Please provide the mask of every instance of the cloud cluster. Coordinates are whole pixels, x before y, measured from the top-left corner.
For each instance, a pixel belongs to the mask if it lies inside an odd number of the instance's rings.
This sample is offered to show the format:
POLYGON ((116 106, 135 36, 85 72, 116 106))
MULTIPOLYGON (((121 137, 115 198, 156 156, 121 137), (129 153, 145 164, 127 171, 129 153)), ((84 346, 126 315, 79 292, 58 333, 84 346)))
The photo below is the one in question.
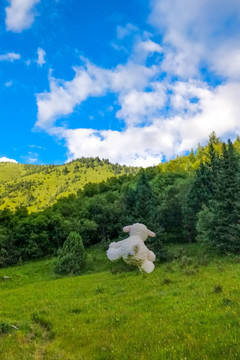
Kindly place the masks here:
POLYGON ((153 116, 150 124, 142 127, 133 126, 129 126, 123 131, 115 131, 107 130, 97 131, 93 129, 75 129, 55 128, 51 130, 51 133, 65 139, 69 152, 69 161, 77 157, 86 156, 99 156, 102 158, 108 158, 113 162, 118 162, 123 164, 139 166, 150 166, 159 163, 162 159, 163 155, 169 158, 174 155, 179 154, 196 147, 198 143, 206 139, 213 130, 220 136, 229 135, 234 128, 236 133, 240 131, 239 115, 240 107, 238 100, 238 96, 240 89, 240 84, 234 83, 220 86, 213 90, 200 83, 192 83, 190 86, 184 82, 180 82, 172 86, 172 95, 170 100, 172 101, 173 116, 165 118, 158 116, 153 116), (192 103, 191 100, 194 97, 198 97, 198 103, 192 103))
POLYGON ((5 8, 6 13, 6 17, 5 22, 7 31, 17 32, 17 33, 29 28, 32 24, 34 21, 36 14, 36 12, 34 8, 36 4, 37 4, 41 1, 39 0, 10 0, 10 2, 9 6, 5 8))
MULTIPOLYGON (((104 69, 96 66, 87 61, 84 67, 74 68, 75 72, 74 80, 68 81, 53 78, 51 72, 49 77, 50 85, 50 91, 37 95, 38 117, 37 126, 46 129, 52 126, 57 118, 72 113, 76 105, 79 105, 90 97, 96 97, 103 96, 108 92, 113 92, 119 95, 120 104, 126 102, 126 98, 130 96, 133 89, 140 92, 149 84, 150 79, 154 77, 157 71, 156 67, 147 67, 130 61, 125 65, 119 65, 113 70, 104 69)), ((146 107, 150 105, 150 100, 145 99, 146 107)), ((117 117, 122 117, 120 112, 117 117)))
POLYGON ((137 30, 135 26, 130 24, 117 28, 117 36, 119 41, 134 34, 134 43, 127 62, 110 69, 101 68, 85 60, 85 66, 75 68, 75 75, 71 82, 49 76, 50 91, 37 95, 38 117, 36 125, 52 135, 65 139, 69 154, 69 160, 83 156, 97 156, 108 158, 112 161, 126 164, 147 166, 159 163, 163 156, 171 157, 196 147, 198 143, 204 141, 213 130, 220 136, 232 136, 240 131, 239 121, 240 105, 237 95, 240 91, 240 4, 237 0, 152 0, 152 11, 148 21, 155 27, 156 36, 161 35, 161 44, 154 40, 154 34, 136 35, 137 30), (84 119, 80 119, 78 129, 69 129, 55 121, 69 115, 83 102, 92 97, 103 97, 108 93, 115 93, 119 107, 115 114, 116 121, 123 120, 125 128, 121 131, 86 129, 84 119), (222 80, 220 84, 215 79, 220 76, 222 80), (206 80, 209 76, 212 80, 211 83, 206 80))
POLYGON ((193 1, 189 0, 152 0, 152 11, 149 20, 163 36, 163 44, 165 48, 166 55, 162 65, 165 70, 186 78, 198 75, 202 63, 209 65, 209 69, 217 73, 221 76, 227 76, 239 77, 240 73, 239 53, 240 49, 240 2, 237 0, 200 0, 193 1))

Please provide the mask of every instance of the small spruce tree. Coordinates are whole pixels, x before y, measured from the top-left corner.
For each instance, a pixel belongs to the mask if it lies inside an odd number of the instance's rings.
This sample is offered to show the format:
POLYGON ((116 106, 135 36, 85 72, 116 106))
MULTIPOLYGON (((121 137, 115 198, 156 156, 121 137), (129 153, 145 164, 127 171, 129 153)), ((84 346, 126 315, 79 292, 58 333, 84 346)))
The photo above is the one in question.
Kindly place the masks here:
POLYGON ((84 248, 81 236, 77 232, 71 231, 66 241, 64 242, 63 247, 59 252, 59 255, 55 267, 55 272, 62 275, 71 274, 80 274, 83 270, 85 266, 86 260, 86 252, 84 248))

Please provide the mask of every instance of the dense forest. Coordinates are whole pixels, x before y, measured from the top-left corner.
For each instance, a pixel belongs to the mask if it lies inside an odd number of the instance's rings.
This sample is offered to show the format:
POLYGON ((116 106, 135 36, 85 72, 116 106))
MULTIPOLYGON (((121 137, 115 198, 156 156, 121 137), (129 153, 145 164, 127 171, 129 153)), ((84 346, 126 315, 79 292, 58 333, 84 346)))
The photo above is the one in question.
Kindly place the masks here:
POLYGON ((226 143, 222 142, 213 132, 209 138, 208 144, 204 147, 199 146, 196 153, 192 151, 188 156, 180 157, 158 166, 140 170, 135 173, 125 171, 125 175, 116 176, 98 183, 89 182, 74 194, 61 198, 51 206, 41 211, 29 213, 26 207, 17 207, 14 212, 7 207, 0 211, 0 267, 7 266, 23 261, 56 255, 58 249, 62 247, 69 234, 74 231, 81 235, 85 248, 98 243, 105 247, 111 240, 123 238, 122 227, 135 222, 142 222, 157 234, 156 238, 148 240, 148 245, 157 255, 159 261, 167 258, 166 244, 171 243, 201 242, 210 251, 216 251, 223 254, 240 253, 240 169, 239 164, 240 150, 240 141, 239 137, 233 144, 230 140, 226 143))

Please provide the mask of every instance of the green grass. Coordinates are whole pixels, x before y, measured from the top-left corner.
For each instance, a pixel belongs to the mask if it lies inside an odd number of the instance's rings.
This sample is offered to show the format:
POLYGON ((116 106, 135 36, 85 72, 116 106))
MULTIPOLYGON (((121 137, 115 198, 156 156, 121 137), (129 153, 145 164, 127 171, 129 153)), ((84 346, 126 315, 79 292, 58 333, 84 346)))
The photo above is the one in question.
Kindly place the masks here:
POLYGON ((209 259, 194 246, 188 246, 186 254, 174 247, 170 250, 176 254, 172 261, 157 266, 153 273, 148 275, 140 273, 136 270, 131 271, 122 263, 109 263, 101 249, 97 246, 89 251, 87 270, 82 276, 60 278, 53 273, 54 259, 29 263, 24 265, 0 270, 0 360, 63 359, 89 360, 94 359, 130 360, 141 359, 166 360, 170 359, 183 360, 203 360, 214 359, 231 360, 240 358, 240 268, 239 259, 235 257, 217 258, 209 259), (5 281, 2 276, 10 276, 5 281))

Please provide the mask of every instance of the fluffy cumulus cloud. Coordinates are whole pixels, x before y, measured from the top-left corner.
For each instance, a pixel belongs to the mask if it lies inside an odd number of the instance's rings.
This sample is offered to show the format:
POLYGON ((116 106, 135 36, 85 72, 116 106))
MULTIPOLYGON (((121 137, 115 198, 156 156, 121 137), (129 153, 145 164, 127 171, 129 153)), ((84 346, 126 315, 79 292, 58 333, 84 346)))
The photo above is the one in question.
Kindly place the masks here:
POLYGON ((165 48, 166 54, 163 66, 166 70, 185 77, 197 75, 201 62, 207 63, 212 71, 216 72, 222 76, 228 76, 232 73, 234 77, 239 74, 240 65, 239 61, 240 39, 240 2, 236 0, 198 0, 194 1, 188 0, 152 0, 152 12, 149 20, 163 36, 163 41, 165 48))
POLYGON ((20 32, 31 27, 31 26, 34 21, 36 15, 35 6, 37 4, 41 1, 39 0, 10 0, 9 6, 5 9, 6 13, 6 17, 5 22, 7 30, 14 32, 20 32))
POLYGON ((238 98, 240 91, 240 2, 236 0, 155 0, 151 1, 152 10, 148 20, 155 29, 155 34, 136 35, 137 30, 134 25, 128 24, 124 27, 118 27, 117 32, 118 41, 130 36, 134 37, 133 46, 127 62, 110 69, 105 69, 86 61, 84 66, 75 68, 75 75, 71 82, 49 76, 50 91, 37 95, 38 117, 36 125, 52 135, 65 139, 70 160, 83 156, 97 156, 108 158, 112 161, 126 164, 147 166, 159 163, 164 156, 169 158, 196 147, 199 142, 203 142, 213 130, 220 136, 225 137, 239 133, 240 129, 239 121, 240 105, 238 98), (115 113, 115 121, 122 120, 125 126, 122 131, 88 129, 84 125, 84 119, 80 120, 78 129, 71 129, 59 124, 55 121, 71 113, 80 105, 91 97, 102 97, 111 92, 116 96, 118 107, 115 113), (206 81, 207 77, 212 78, 212 82, 206 81), (161 38, 161 44, 153 39, 157 39, 161 38))
POLYGON ((206 139, 213 130, 220 136, 224 136, 233 130, 240 132, 239 114, 240 110, 240 106, 238 100, 238 96, 240 89, 240 84, 234 83, 220 86, 213 90, 200 83, 196 83, 189 85, 184 82, 180 82, 171 87, 173 94, 172 98, 174 113, 172 117, 164 118, 160 116, 153 116, 150 124, 142 127, 138 127, 130 125, 123 132, 107 130, 97 131, 93 129, 72 129, 56 128, 52 129, 52 133, 66 139, 67 146, 69 150, 69 161, 77 157, 86 156, 99 156, 103 158, 108 158, 113 162, 117 162, 129 165, 142 166, 150 166, 159 163, 164 155, 168 158, 172 156, 186 151, 197 146, 198 143, 206 139), (191 103, 192 97, 198 97, 198 102, 191 103))
POLYGON ((1 157, 0 160, 0 162, 8 162, 17 163, 17 161, 16 160, 5 157, 1 157))
MULTIPOLYGON (((69 161, 77 157, 84 156, 94 156, 98 155, 101 158, 107 158, 116 164, 116 162, 129 165, 142 166, 149 166, 154 163, 159 163, 162 159, 161 155, 158 150, 159 144, 157 140, 158 135, 157 135, 155 126, 150 126, 143 129, 139 128, 130 127, 126 130, 122 132, 109 130, 101 131, 97 131, 93 129, 76 129, 72 130, 68 129, 57 129, 58 134, 66 140, 69 151, 69 161), (154 147, 151 145, 154 143, 154 147)), ((167 147, 167 143, 162 145, 167 147)), ((160 144, 162 141, 160 138, 159 140, 160 144)))
POLYGON ((108 92, 113 92, 123 96, 129 94, 134 89, 141 91, 143 89, 149 84, 149 80, 156 74, 156 67, 147 67, 130 61, 125 65, 118 65, 115 69, 111 70, 100 68, 87 61, 85 67, 75 68, 75 76, 73 80, 67 81, 56 79, 50 74, 50 92, 43 93, 37 95, 38 117, 37 126, 46 129, 53 125, 56 119, 61 116, 68 115, 73 112, 75 106, 80 104, 90 97, 104 96, 108 92))

